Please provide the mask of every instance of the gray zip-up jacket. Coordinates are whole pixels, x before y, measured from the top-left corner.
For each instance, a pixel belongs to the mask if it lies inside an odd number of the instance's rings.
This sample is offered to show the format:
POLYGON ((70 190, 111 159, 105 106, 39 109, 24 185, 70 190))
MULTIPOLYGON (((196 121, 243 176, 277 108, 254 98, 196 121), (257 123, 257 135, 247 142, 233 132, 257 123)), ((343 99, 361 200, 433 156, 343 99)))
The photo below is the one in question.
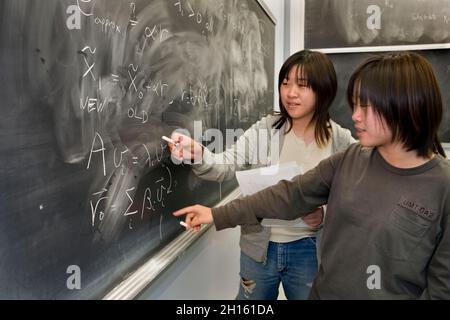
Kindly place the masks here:
MULTIPOLYGON (((196 164, 192 166, 195 174, 205 180, 218 181, 228 180, 233 178, 236 171, 260 167, 269 166, 278 163, 284 140, 285 125, 278 130, 273 129, 273 125, 280 117, 273 114, 263 118, 248 129, 238 140, 235 144, 221 153, 213 153, 206 148, 204 149, 203 160, 202 164, 196 164)), ((268 246, 271 233, 271 228, 257 224, 241 226, 240 246, 242 251, 257 262, 264 262, 266 259, 268 246)), ((331 152, 333 154, 344 149, 351 144, 355 142, 349 130, 341 127, 335 122, 331 121, 332 135, 332 145, 331 152)))

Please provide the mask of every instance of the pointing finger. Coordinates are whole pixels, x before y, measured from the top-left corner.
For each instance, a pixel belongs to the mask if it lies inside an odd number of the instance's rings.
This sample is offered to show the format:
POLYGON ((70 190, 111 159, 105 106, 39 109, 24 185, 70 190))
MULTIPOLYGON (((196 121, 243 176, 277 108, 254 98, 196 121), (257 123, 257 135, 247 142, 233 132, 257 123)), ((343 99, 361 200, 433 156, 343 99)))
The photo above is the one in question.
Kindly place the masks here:
POLYGON ((194 206, 189 206, 174 212, 173 213, 174 216, 179 216, 187 214, 194 211, 194 206))

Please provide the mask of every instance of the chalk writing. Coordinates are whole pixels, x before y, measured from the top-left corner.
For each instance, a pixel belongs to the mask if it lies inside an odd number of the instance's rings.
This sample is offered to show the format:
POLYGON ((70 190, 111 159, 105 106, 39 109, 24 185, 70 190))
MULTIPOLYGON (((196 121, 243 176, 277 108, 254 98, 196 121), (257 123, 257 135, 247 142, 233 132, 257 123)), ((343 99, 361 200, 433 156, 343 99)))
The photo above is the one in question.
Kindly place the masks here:
POLYGON ((129 152, 129 149, 125 147, 125 149, 124 151, 120 151, 120 157, 119 161, 116 161, 117 148, 114 148, 113 156, 114 166, 117 168, 121 166, 124 158, 124 155, 129 152))
POLYGON ((100 100, 96 98, 92 98, 86 97, 84 103, 80 97, 80 108, 81 110, 85 110, 89 113, 96 111, 98 112, 96 113, 100 113, 103 111, 105 104, 106 106, 105 99, 101 100, 100 100))
POLYGON ((131 13, 129 21, 131 26, 133 27, 137 25, 138 24, 138 20, 137 19, 135 9, 136 11, 136 7, 135 3, 131 3, 130 5, 131 13))
POLYGON ((87 169, 89 169, 91 163, 92 155, 96 153, 101 152, 102 157, 103 175, 106 176, 106 169, 105 156, 105 152, 106 148, 105 148, 103 140, 101 136, 98 132, 96 132, 91 146, 89 158, 87 165, 87 169), (101 146, 97 147, 96 147, 99 143, 100 145, 101 146))
POLYGON ((186 15, 189 19, 193 19, 197 24, 202 24, 209 33, 213 33, 214 29, 214 21, 212 17, 204 17, 202 13, 194 9, 192 4, 188 1, 184 1, 180 0, 173 4, 178 9, 178 13, 182 16, 186 15))
POLYGON ((95 17, 94 21, 96 25, 101 25, 101 28, 102 32, 107 33, 109 29, 110 30, 119 33, 121 32, 120 27, 116 22, 112 21, 108 18, 103 18, 95 17))
POLYGON ((127 208, 126 213, 125 211, 124 216, 133 215, 137 213, 138 212, 137 210, 130 212, 130 208, 132 207, 133 203, 133 198, 130 194, 131 191, 132 193, 135 189, 135 187, 133 187, 126 190, 126 194, 130 202, 129 201, 129 206, 127 208))
MULTIPOLYGON (((140 209, 134 209, 134 199, 136 190, 136 186, 127 188, 124 192, 128 203, 126 208, 122 215, 130 218, 129 226, 132 227, 131 216, 133 216, 140 211, 141 213, 140 217, 142 221, 147 214, 156 212, 166 206, 165 201, 168 196, 173 193, 174 183, 171 170, 168 166, 163 166, 166 174, 154 181, 152 186, 148 186, 143 192, 143 200, 140 209)), ((97 192, 93 193, 89 202, 91 210, 91 225, 94 227, 102 222, 108 213, 107 209, 114 211, 117 206, 112 204, 108 209, 105 204, 108 202, 114 203, 115 201, 109 193, 108 188, 104 188, 97 192)), ((119 195, 115 195, 116 198, 121 196, 119 195)))
MULTIPOLYGON (((103 195, 109 190, 105 189, 104 189, 100 191, 93 194, 94 197, 98 198, 95 203, 95 205, 93 200, 90 200, 91 216, 92 227, 94 227, 95 223, 95 219, 97 216, 97 210, 99 209, 99 205, 100 203, 108 198, 108 197, 103 195)), ((100 211, 98 215, 99 222, 103 220, 105 214, 104 211, 100 211)))
POLYGON ((145 124, 148 120, 148 114, 145 110, 139 111, 136 109, 139 107, 135 106, 134 107, 130 107, 128 113, 128 117, 133 119, 134 118, 140 120, 141 120, 142 124, 145 124))
POLYGON ((77 4, 78 8, 83 15, 88 17, 93 15, 92 10, 93 10, 92 6, 91 8, 87 5, 85 4, 90 4, 92 0, 77 0, 77 4), (82 7, 80 4, 80 1, 83 5, 83 10, 82 7), (90 13, 89 10, 89 8, 90 9, 90 13))
POLYGON ((89 68, 85 72, 82 77, 84 78, 85 77, 89 74, 90 74, 93 80, 96 81, 96 79, 93 73, 93 69, 95 65, 95 62, 91 64, 89 64, 87 57, 87 53, 85 52, 89 51, 90 54, 94 55, 96 51, 96 48, 93 49, 89 46, 85 46, 80 52, 83 56, 84 61, 86 65, 89 68))

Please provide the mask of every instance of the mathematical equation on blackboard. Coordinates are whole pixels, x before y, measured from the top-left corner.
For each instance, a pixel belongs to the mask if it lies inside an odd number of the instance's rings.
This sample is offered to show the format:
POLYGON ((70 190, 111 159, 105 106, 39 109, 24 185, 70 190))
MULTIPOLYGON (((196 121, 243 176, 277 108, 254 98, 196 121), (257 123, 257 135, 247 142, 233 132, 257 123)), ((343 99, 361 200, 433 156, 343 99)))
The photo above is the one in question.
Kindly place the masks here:
MULTIPOLYGON (((127 142, 111 142, 116 129, 105 128, 142 126, 137 135, 144 130, 154 130, 155 119, 159 119, 162 111, 182 105, 192 106, 198 116, 209 112, 217 117, 224 103, 220 97, 224 90, 229 91, 224 85, 218 85, 220 77, 206 77, 196 73, 196 63, 202 63, 201 59, 203 43, 215 41, 213 36, 242 38, 256 35, 259 45, 249 47, 249 51, 233 47, 231 63, 237 71, 250 63, 258 77, 236 75, 236 84, 231 84, 234 91, 243 91, 229 97, 230 117, 244 118, 269 83, 263 69, 263 57, 268 54, 269 48, 262 43, 259 37, 264 31, 264 23, 253 15, 243 18, 228 10, 230 5, 223 1, 198 2, 175 0, 164 4, 164 11, 160 1, 146 8, 137 2, 120 3, 121 10, 126 10, 128 14, 117 17, 106 15, 104 8, 107 3, 94 0, 77 0, 76 5, 70 5, 66 11, 66 28, 72 32, 85 29, 92 35, 78 41, 81 46, 77 50, 80 69, 79 112, 91 124, 84 133, 83 151, 73 156, 68 162, 79 163, 81 158, 87 170, 96 170, 105 180, 97 179, 89 200, 92 227, 100 229, 106 238, 113 233, 114 226, 118 218, 108 219, 108 215, 127 217, 130 230, 138 216, 141 220, 148 214, 165 207, 165 199, 176 190, 176 182, 169 166, 163 163, 166 144, 144 141, 148 137, 135 139, 132 133, 127 133, 127 142), (160 19, 149 19, 146 14, 158 8, 161 14, 173 15, 194 25, 201 37, 188 41, 180 37, 180 30, 173 30, 171 25, 160 19), (183 48, 181 54, 185 60, 176 62, 178 69, 167 68, 164 56, 157 55, 161 60, 146 59, 147 52, 166 51, 163 46, 175 40, 174 46, 183 48), (137 186, 144 173, 158 166, 163 168, 151 187, 144 187, 142 195, 137 195, 137 186), (124 53, 108 52, 110 42, 123 49, 124 53), (105 57, 116 61, 109 65, 105 63, 105 57), (136 197, 144 200, 139 205, 133 201, 136 197), (253 81, 256 85, 256 91, 248 85, 253 81)), ((244 2, 239 8, 243 15, 248 8, 244 2)), ((214 70, 215 66, 209 66, 219 75, 224 70, 214 70)), ((217 60, 216 67, 226 68, 217 60)), ((173 53, 167 50, 167 57, 173 53)), ((192 35, 184 34, 188 38, 192 35)))

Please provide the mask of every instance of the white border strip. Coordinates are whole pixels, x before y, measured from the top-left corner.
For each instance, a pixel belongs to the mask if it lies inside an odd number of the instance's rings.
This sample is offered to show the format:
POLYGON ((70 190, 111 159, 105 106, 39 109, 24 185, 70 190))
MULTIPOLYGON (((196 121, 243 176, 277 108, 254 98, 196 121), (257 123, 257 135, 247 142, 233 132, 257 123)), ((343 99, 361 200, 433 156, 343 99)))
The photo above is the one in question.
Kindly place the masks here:
MULTIPOLYGON (((324 53, 349 53, 372 52, 383 52, 396 51, 419 50, 444 49, 450 49, 450 43, 437 43, 435 44, 396 45, 380 46, 349 47, 325 48, 310 48, 308 49, 320 51, 324 53)), ((303 10, 303 22, 301 42, 304 46, 304 38, 305 20, 304 18, 306 5, 304 0, 298 0, 296 11, 294 11, 290 18, 293 19, 293 16, 296 12, 297 16, 301 7, 303 10)), ((295 41, 291 38, 291 45, 295 41)))
MULTIPOLYGON (((160 251, 152 257, 145 263, 113 289, 104 297, 101 299, 106 300, 129 300, 133 299, 141 293, 145 289, 165 270, 183 254, 184 254, 188 247, 210 228, 212 225, 204 225, 198 234, 190 231, 185 231, 160 251)), ((238 188, 233 191, 217 204, 217 206, 221 206, 239 197, 240 195, 240 189, 238 188)))
POLYGON ((443 148, 447 155, 447 158, 450 159, 450 143, 441 143, 443 148))
POLYGON ((277 22, 277 21, 274 15, 269 8, 266 3, 262 0, 256 0, 258 3, 269 17, 276 26, 277 22))
POLYGON ((305 49, 304 45, 304 41, 305 11, 305 0, 289 0, 289 7, 285 12, 285 16, 289 23, 289 30, 285 31, 289 33, 288 41, 289 51, 286 55, 286 58, 291 55, 301 50, 305 49))
POLYGON ((386 46, 378 46, 356 47, 334 48, 325 48, 313 49, 319 51, 325 53, 350 53, 371 52, 394 51, 419 50, 444 49, 450 49, 450 43, 443 43, 441 44, 434 44, 412 45, 408 45, 386 46))

